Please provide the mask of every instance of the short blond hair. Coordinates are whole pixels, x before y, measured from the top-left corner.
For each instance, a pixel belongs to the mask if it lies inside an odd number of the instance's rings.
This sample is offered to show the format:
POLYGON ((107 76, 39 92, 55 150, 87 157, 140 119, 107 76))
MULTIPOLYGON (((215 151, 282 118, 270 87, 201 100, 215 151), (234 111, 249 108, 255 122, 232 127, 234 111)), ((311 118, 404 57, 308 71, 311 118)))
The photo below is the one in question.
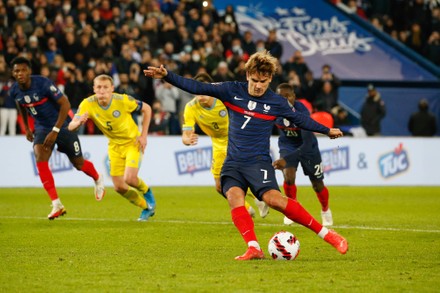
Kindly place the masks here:
POLYGON ((273 76, 277 69, 278 60, 270 54, 270 52, 266 50, 254 53, 245 64, 245 69, 247 73, 252 74, 257 72, 264 75, 273 76))
POLYGON ((111 85, 114 85, 114 82, 112 77, 108 75, 104 74, 103 74, 96 76, 94 79, 94 84, 95 82, 95 81, 99 80, 106 81, 106 80, 110 81, 111 85))

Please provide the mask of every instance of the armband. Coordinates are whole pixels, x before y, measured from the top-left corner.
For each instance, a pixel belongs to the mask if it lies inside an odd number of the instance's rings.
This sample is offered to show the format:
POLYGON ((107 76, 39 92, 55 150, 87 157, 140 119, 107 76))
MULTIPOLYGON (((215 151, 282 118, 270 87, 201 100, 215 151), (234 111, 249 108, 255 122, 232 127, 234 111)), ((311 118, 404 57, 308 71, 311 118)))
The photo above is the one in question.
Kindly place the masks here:
POLYGON ((61 132, 60 131, 60 128, 59 128, 55 126, 52 128, 52 132, 53 131, 57 133, 61 132))

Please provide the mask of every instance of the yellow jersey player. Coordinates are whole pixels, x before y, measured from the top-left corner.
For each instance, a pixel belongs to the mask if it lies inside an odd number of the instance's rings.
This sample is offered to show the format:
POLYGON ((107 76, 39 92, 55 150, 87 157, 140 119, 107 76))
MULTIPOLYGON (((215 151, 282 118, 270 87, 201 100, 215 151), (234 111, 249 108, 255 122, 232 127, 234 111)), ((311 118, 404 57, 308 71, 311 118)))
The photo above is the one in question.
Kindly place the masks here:
POLYGON ((125 94, 114 93, 114 86, 113 79, 107 75, 99 75, 94 80, 93 85, 94 95, 83 100, 79 106, 78 110, 68 127, 70 131, 76 130, 90 118, 109 140, 108 149, 108 153, 110 164, 110 174, 116 191, 135 205, 143 209, 138 221, 147 221, 149 217, 154 216, 156 203, 153 195, 151 189, 138 175, 139 170, 144 152, 147 144, 147 135, 152 111, 149 105, 130 96, 125 94), (141 113, 143 118, 141 132, 132 117, 133 112, 141 113))
MULTIPOLYGON (((213 175, 217 192, 222 194, 220 178, 221 170, 227 153, 228 137, 228 130, 229 122, 227 109, 221 101, 213 97, 208 96, 198 95, 185 105, 184 114, 184 121, 182 127, 182 142, 186 145, 190 146, 198 144, 198 136, 195 131, 196 123, 202 131, 211 138, 212 144, 212 158, 211 171, 213 175)), ((258 200, 254 197, 255 202, 258 207, 260 216, 264 218, 268 213, 268 206, 263 202, 258 200)), ((212 83, 212 79, 207 73, 200 73, 194 77, 195 80, 203 82, 212 83)), ((255 216, 255 210, 245 201, 246 208, 251 216, 255 216)))

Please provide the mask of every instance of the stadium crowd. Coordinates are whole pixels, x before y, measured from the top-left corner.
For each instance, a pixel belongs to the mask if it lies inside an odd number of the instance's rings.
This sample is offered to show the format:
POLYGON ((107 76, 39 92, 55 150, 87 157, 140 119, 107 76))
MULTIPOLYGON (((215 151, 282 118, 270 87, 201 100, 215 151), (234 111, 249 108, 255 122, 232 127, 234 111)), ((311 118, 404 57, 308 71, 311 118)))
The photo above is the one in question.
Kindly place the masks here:
MULTIPOLYGON (((150 130, 157 135, 169 134, 180 135, 184 104, 193 97, 164 82, 143 77, 142 70, 150 65, 155 66, 163 64, 170 70, 188 77, 204 72, 210 74, 215 81, 246 80, 244 65, 251 54, 266 49, 274 56, 280 58, 284 49, 278 41, 276 29, 271 30, 266 39, 255 39, 250 31, 240 32, 233 6, 229 5, 221 16, 211 1, 181 0, 97 0, 93 1, 79 0, 0 0, 0 104, 1 110, 0 135, 14 135, 17 128, 19 133, 23 131, 22 123, 17 115, 14 102, 9 99, 8 90, 12 83, 9 62, 18 55, 31 59, 34 73, 49 77, 69 98, 72 110, 76 111, 82 99, 93 94, 92 85, 94 77, 100 74, 109 74, 114 78, 116 92, 128 94, 153 106, 154 114, 150 130)), ((440 7, 432 1, 417 0, 401 1, 396 0, 384 1, 365 0, 333 1, 334 4, 344 7, 371 21, 373 25, 427 57, 436 64, 440 65, 440 7)), ((278 84, 286 82, 293 86, 298 97, 308 101, 312 110, 332 112, 336 121, 342 121, 338 116, 341 109, 337 108, 339 80, 326 63, 322 67, 322 72, 312 73, 298 50, 285 62, 280 64, 270 88, 275 89, 278 84)), ((99 130, 90 122, 80 133, 99 134, 99 130)))

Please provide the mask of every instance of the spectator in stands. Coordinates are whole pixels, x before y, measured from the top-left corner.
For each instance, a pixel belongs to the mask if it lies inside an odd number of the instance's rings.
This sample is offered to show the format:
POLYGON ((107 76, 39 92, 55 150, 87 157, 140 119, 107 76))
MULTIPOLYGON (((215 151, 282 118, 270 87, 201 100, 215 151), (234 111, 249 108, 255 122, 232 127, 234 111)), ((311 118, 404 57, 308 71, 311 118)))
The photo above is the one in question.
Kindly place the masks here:
POLYGON ((361 125, 365 131, 368 136, 379 136, 381 133, 381 121, 384 117, 386 113, 385 103, 382 99, 380 93, 376 89, 373 84, 369 84, 367 88, 368 92, 365 98, 365 101, 361 109, 360 117, 361 125))
POLYGON ((309 69, 305 74, 304 78, 304 82, 302 84, 302 88, 301 93, 302 91, 302 97, 306 99, 309 103, 313 103, 313 102, 316 98, 317 94, 319 90, 319 85, 317 81, 314 78, 313 72, 309 69))
POLYGON ((156 100, 153 102, 152 109, 152 118, 150 124, 149 130, 149 134, 156 135, 165 135, 169 134, 169 127, 170 113, 163 110, 163 108, 162 104, 160 100, 156 100))
POLYGON ((164 81, 157 86, 156 91, 156 98, 162 103, 164 111, 168 112, 170 114, 169 123, 169 134, 174 135, 180 135, 181 130, 178 113, 178 109, 179 93, 176 87, 172 86, 170 83, 164 81))
POLYGON ((225 9, 225 12, 221 19, 225 24, 232 24, 232 26, 234 26, 238 28, 238 23, 236 20, 235 14, 234 7, 233 5, 227 5, 225 9))
POLYGON ((338 93, 339 87, 341 83, 338 77, 332 72, 332 67, 328 64, 324 64, 322 67, 321 75, 319 81, 319 88, 322 89, 324 83, 326 82, 330 82, 332 87, 332 93, 336 98, 337 101, 338 97, 338 93))
POLYGON ((0 136, 4 136, 7 132, 11 136, 16 135, 17 122, 17 118, 18 114, 15 101, 10 94, 10 89, 14 81, 10 77, 10 73, 7 66, 3 55, 0 55, 0 136))
POLYGON ((248 30, 244 32, 242 46, 244 52, 249 56, 255 53, 256 51, 256 46, 254 40, 253 42, 253 37, 252 32, 248 30))
POLYGON ((325 81, 322 85, 322 89, 318 92, 316 97, 312 104, 314 109, 314 111, 324 111, 330 113, 334 107, 338 105, 338 99, 333 90, 333 86, 331 82, 329 81, 325 81))
POLYGON ((215 82, 219 82, 230 81, 234 80, 235 77, 233 73, 229 70, 228 65, 225 61, 221 61, 218 65, 217 69, 213 71, 213 75, 212 77, 215 82))
POLYGON ((265 48, 270 52, 272 56, 277 57, 275 58, 280 59, 283 53, 283 48, 281 44, 277 39, 277 31, 276 29, 273 29, 269 30, 267 38, 265 42, 265 48))
POLYGON ((304 81, 306 72, 310 70, 309 69, 302 55, 302 51, 296 50, 292 55, 283 65, 283 69, 286 74, 292 70, 294 70, 301 80, 302 81, 304 81))
POLYGON ((425 53, 424 55, 431 61, 438 66, 440 66, 440 32, 438 31, 433 31, 428 40, 427 44, 425 48, 425 53))
POLYGON ((419 136, 423 137, 428 136, 434 136, 437 131, 437 123, 435 115, 429 112, 429 104, 427 99, 421 99, 418 104, 419 111, 412 114, 409 120, 408 125, 408 129, 413 136, 419 136))

